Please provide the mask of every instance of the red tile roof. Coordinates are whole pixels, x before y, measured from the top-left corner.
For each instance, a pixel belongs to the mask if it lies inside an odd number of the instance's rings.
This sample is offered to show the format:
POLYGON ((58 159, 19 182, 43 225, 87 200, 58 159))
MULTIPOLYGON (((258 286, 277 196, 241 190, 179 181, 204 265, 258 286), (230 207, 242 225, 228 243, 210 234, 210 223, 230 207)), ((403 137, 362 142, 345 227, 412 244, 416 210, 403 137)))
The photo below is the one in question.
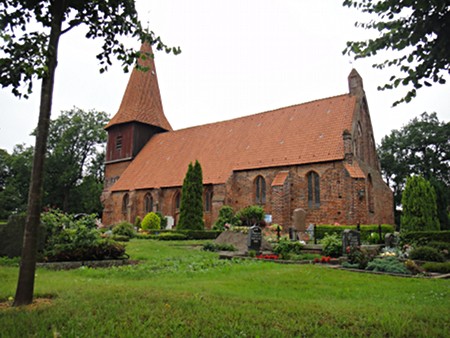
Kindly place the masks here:
POLYGON ((345 163, 344 166, 347 171, 352 178, 365 178, 365 174, 364 173, 360 167, 357 162, 353 162, 353 164, 345 163))
MULTIPOLYGON (((163 108, 158 83, 155 65, 153 57, 147 57, 146 60, 139 59, 138 64, 143 67, 148 67, 148 71, 139 70, 134 68, 132 72, 120 106, 118 111, 104 129, 107 129, 114 125, 129 122, 139 122, 160 127, 166 130, 172 130, 170 125, 163 112, 163 108)), ((143 44, 140 51, 153 55, 150 44, 143 44)))
POLYGON ((287 176, 288 178, 289 172, 287 171, 282 171, 277 174, 272 183, 272 186, 280 186, 284 185, 284 181, 285 183, 287 176))
POLYGON ((233 171, 240 170, 303 164, 344 159, 344 151, 342 134, 345 129, 351 130, 356 101, 355 97, 346 94, 338 96, 226 121, 209 124, 156 135, 149 141, 114 185, 111 191, 130 190, 160 187, 181 186, 190 162, 198 160, 202 166, 204 184, 216 184, 225 183, 233 171))

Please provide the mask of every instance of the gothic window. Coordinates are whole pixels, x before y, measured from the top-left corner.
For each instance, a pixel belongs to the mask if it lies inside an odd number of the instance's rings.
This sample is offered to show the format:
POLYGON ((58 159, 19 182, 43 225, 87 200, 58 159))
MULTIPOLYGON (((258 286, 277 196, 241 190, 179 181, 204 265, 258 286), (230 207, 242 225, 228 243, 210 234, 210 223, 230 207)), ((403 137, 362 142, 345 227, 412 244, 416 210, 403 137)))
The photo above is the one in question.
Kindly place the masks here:
POLYGON ((266 203, 266 184, 265 180, 262 176, 258 176, 255 181, 255 200, 256 204, 262 204, 266 203))
POLYGON ((178 212, 180 208, 180 192, 178 191, 175 193, 174 200, 175 211, 178 212))
POLYGON ((369 173, 367 180, 367 186, 368 204, 368 208, 369 212, 373 213, 374 211, 374 205, 373 188, 373 184, 371 175, 369 173))
POLYGON ((211 189, 207 189, 205 193, 205 197, 204 199, 205 203, 204 208, 205 212, 211 212, 212 208, 212 203, 213 193, 211 189))
POLYGON ((308 186, 308 207, 311 208, 316 208, 320 207, 320 180, 319 176, 316 172, 312 171, 307 174, 308 186))
POLYGON ((144 200, 144 209, 145 213, 148 213, 153 211, 153 199, 150 193, 149 193, 145 195, 144 200))
POLYGON ((129 197, 128 193, 127 193, 123 196, 122 205, 122 212, 123 214, 127 214, 128 213, 129 197))
POLYGON ((116 150, 121 150, 122 148, 122 136, 120 135, 116 137, 116 150))

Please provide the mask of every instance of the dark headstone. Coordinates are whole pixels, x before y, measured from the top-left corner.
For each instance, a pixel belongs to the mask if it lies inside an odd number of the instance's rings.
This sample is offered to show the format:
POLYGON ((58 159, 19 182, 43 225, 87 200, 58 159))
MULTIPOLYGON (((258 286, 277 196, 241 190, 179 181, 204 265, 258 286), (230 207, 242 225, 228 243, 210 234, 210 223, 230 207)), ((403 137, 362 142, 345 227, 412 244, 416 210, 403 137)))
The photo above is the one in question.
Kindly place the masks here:
POLYGON ((289 229, 289 237, 291 241, 296 241, 297 239, 297 232, 295 228, 291 227, 289 229))
POLYGON ((255 226, 250 227, 248 235, 248 251, 253 250, 257 252, 260 252, 261 248, 262 238, 262 233, 261 228, 257 225, 253 225, 255 226))
POLYGON ((347 250, 347 246, 351 248, 360 246, 361 243, 360 238, 360 232, 355 230, 354 230, 347 229, 343 231, 342 236, 343 253, 346 254, 347 250))
POLYGON ((385 238, 385 245, 386 247, 395 248, 398 244, 398 237, 395 235, 391 233, 386 233, 385 238))

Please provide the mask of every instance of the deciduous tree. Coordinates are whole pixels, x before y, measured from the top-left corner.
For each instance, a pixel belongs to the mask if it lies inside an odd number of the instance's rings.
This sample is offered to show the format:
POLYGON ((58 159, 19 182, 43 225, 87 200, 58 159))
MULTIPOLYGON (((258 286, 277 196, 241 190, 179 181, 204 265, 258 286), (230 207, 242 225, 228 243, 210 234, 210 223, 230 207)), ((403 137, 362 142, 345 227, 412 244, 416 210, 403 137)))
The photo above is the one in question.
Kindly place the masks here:
POLYGON ((0 49, 2 53, 0 60, 0 84, 4 87, 10 87, 14 95, 27 97, 32 91, 33 79, 41 79, 41 90, 39 115, 28 204, 27 219, 24 234, 24 242, 18 284, 14 302, 15 306, 32 303, 35 274, 37 231, 39 223, 42 200, 43 174, 53 94, 55 70, 57 65, 59 40, 61 36, 76 27, 84 25, 87 29, 86 38, 92 39, 100 37, 103 41, 102 50, 97 56, 101 66, 100 71, 105 71, 111 63, 111 58, 115 56, 121 61, 125 69, 134 63, 140 54, 133 49, 127 48, 119 39, 120 37, 131 36, 151 44, 157 44, 157 48, 171 52, 154 34, 143 29, 136 12, 134 0, 107 0, 101 1, 57 0, 0 0, 0 49))
POLYGON ((431 183, 437 192, 438 212, 441 225, 441 229, 449 229, 449 223, 447 214, 450 200, 450 123, 440 122, 435 113, 429 114, 424 113, 419 118, 415 118, 399 130, 394 130, 382 139, 381 144, 378 148, 382 174, 389 185, 393 188, 395 204, 400 207, 402 199, 402 194, 407 178, 411 175, 421 175, 431 183))
POLYGON ((408 87, 408 91, 404 97, 394 102, 394 106, 402 102, 408 102, 416 96, 418 89, 424 86, 430 86, 434 83, 444 84, 450 72, 450 8, 448 0, 345 0, 343 5, 349 7, 355 7, 366 13, 376 15, 376 18, 367 23, 356 22, 356 26, 366 29, 378 31, 379 35, 377 38, 361 41, 348 42, 344 53, 353 54, 356 59, 375 56, 378 52, 387 51, 392 51, 396 56, 379 63, 373 64, 375 68, 383 69, 390 66, 398 67, 401 72, 400 76, 392 75, 388 83, 378 88, 380 90, 397 88, 400 84, 408 87))

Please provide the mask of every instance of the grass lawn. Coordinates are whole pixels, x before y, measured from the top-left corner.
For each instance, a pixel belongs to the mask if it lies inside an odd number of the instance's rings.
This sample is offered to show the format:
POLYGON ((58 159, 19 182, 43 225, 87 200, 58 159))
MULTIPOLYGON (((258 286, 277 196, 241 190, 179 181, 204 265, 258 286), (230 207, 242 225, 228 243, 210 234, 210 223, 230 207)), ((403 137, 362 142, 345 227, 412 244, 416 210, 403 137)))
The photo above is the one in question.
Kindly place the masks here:
MULTIPOLYGON (((143 264, 109 269, 81 269, 66 271, 37 270, 35 293, 38 297, 53 296, 51 303, 29 308, 0 308, 0 337, 50 337, 54 335, 64 337, 289 337, 348 337, 359 336, 382 337, 450 337, 450 281, 373 275, 336 270, 317 265, 287 265, 256 261, 219 261, 216 254, 186 247, 186 242, 173 242, 134 240, 127 245, 132 259, 142 260, 143 264)), ((18 267, 2 265, 0 269, 0 302, 14 294, 18 271, 18 267)))

